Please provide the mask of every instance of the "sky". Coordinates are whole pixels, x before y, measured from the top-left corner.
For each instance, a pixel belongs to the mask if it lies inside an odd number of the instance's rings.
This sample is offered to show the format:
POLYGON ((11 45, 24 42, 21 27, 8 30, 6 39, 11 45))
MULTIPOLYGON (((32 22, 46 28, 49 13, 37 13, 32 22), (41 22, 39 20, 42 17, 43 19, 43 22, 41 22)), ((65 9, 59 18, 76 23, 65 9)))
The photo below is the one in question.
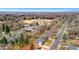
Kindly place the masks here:
POLYGON ((0 11, 4 11, 13 12, 79 12, 79 8, 0 8, 0 11))

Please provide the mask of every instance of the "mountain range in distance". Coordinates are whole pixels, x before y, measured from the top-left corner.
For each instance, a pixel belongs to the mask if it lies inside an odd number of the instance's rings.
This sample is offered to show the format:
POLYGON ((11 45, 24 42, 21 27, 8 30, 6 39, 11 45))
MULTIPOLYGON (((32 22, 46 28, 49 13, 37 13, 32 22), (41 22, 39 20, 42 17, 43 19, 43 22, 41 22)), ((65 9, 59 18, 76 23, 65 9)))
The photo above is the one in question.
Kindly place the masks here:
POLYGON ((79 14, 79 12, 5 12, 7 11, 3 12, 0 11, 0 15, 10 14, 13 15, 26 15, 31 14, 31 15, 35 14, 36 15, 63 15, 64 14, 68 15, 77 14, 75 15, 79 14))

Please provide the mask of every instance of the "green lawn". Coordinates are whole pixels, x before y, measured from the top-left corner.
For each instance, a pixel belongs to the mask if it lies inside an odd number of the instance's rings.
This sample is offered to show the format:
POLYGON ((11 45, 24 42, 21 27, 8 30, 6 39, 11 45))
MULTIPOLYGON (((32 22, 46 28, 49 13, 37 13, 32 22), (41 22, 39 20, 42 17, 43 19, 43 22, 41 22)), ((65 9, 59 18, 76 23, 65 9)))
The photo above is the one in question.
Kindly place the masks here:
POLYGON ((47 46, 48 46, 53 42, 50 40, 45 40, 47 41, 43 44, 47 46))

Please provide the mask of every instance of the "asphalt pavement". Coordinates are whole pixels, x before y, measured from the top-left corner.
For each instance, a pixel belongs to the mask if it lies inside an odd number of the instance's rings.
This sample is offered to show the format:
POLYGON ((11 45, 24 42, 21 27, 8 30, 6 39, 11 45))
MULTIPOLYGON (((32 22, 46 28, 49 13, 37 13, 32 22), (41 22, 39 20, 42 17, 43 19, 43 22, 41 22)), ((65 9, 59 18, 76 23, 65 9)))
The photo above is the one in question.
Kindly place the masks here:
POLYGON ((57 50, 58 46, 59 45, 61 40, 62 40, 63 34, 66 28, 67 28, 68 22, 67 20, 62 26, 60 30, 57 35, 57 37, 53 43, 52 44, 49 50, 57 50))

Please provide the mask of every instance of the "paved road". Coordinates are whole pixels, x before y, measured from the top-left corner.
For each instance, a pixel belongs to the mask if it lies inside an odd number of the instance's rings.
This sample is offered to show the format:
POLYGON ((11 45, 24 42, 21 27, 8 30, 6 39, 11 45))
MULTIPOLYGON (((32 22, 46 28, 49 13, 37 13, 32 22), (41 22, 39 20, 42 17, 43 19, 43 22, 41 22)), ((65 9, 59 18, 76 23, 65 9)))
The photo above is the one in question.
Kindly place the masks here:
POLYGON ((56 50, 57 49, 60 42, 63 36, 63 34, 64 32, 67 27, 68 23, 68 21, 66 21, 62 26, 59 32, 58 33, 57 38, 52 44, 50 48, 50 50, 56 50))

